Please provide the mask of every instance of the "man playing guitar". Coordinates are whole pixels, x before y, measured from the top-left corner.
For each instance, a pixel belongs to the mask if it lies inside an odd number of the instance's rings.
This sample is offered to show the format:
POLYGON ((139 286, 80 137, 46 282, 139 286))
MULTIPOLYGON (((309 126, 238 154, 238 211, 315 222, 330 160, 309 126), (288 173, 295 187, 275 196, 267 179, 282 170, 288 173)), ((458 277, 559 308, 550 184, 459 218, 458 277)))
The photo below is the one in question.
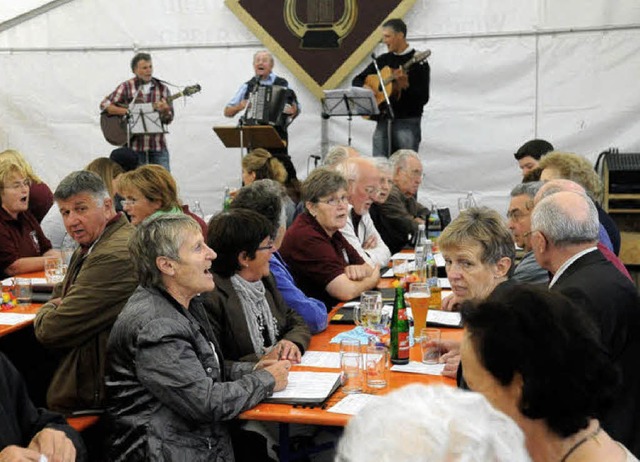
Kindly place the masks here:
MULTIPOLYGON (((135 103, 153 103, 153 107, 160 115, 160 119, 163 124, 168 124, 172 121, 174 114, 172 105, 166 101, 171 101, 171 95, 167 86, 161 81, 153 76, 153 68, 151 56, 147 53, 136 53, 131 62, 131 68, 136 77, 122 83, 109 95, 102 101, 100 106, 101 110, 111 115, 124 116, 130 112, 128 108, 135 98, 135 103)), ((130 143, 131 149, 138 153, 140 165, 149 163, 161 165, 170 171, 168 152, 164 132, 154 134, 139 134, 132 137, 130 143)))
MULTIPOLYGON (((391 144, 387 135, 389 114, 385 107, 381 107, 382 115, 377 119, 377 124, 373 137, 373 156, 389 156, 398 149, 411 149, 418 152, 421 136, 421 121, 423 110, 429 99, 430 68, 428 63, 419 59, 415 62, 409 63, 417 53, 406 41, 407 28, 405 23, 400 19, 391 19, 382 24, 382 41, 387 46, 388 52, 377 57, 376 61, 383 75, 385 70, 391 70, 391 78, 392 84, 389 98, 394 114, 391 129, 391 144), (402 65, 408 65, 405 70, 402 65)), ((352 85, 371 88, 376 94, 381 92, 374 64, 372 63, 352 80, 352 85)), ((381 105, 386 107, 386 102, 381 105)))

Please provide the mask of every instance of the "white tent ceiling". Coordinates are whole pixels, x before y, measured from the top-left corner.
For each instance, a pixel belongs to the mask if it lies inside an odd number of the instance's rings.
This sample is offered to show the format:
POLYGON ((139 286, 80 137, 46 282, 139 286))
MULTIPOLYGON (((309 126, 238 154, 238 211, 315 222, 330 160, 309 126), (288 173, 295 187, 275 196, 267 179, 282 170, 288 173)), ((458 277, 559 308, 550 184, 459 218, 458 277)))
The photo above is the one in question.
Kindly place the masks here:
MULTIPOLYGON (((615 145, 622 151, 637 151, 640 143, 640 86, 634 81, 640 73, 640 4, 634 0, 537 0, 418 0, 406 17, 410 43, 418 49, 431 48, 432 96, 423 121, 423 141, 421 149, 426 175, 420 197, 454 209, 457 197, 472 189, 483 203, 504 211, 509 190, 521 177, 511 153, 523 142, 536 136, 548 139, 559 149, 585 154, 593 160, 599 151, 615 145)), ((224 186, 239 184, 239 152, 225 149, 210 128, 215 125, 232 125, 236 121, 223 118, 222 109, 241 83, 251 77, 251 56, 262 45, 220 0, 108 0, 10 1, 0 1, 0 149, 15 148, 23 152, 52 187, 68 172, 81 168, 95 157, 108 155, 111 148, 100 135, 98 106, 102 98, 130 75, 128 62, 135 51, 151 51, 156 75, 180 87, 197 82, 203 86, 202 93, 176 103, 176 118, 168 136, 172 167, 185 201, 201 200, 207 213, 220 208, 224 186)), ((290 128, 290 150, 301 177, 306 176, 308 155, 321 153, 321 105, 287 69, 277 61, 275 71, 287 78, 300 97, 304 112, 290 128)), ((358 119, 352 125, 353 145, 363 153, 369 153, 373 123, 358 119)), ((329 144, 347 143, 347 120, 335 117, 328 122, 329 144)))

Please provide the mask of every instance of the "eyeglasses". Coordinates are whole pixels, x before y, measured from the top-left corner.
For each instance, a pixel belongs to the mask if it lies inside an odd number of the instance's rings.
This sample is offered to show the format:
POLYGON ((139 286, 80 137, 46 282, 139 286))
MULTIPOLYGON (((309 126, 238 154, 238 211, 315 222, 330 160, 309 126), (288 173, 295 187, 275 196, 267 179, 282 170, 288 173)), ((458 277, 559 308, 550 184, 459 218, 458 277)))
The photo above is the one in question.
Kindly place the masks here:
POLYGON ((4 186, 4 189, 12 189, 16 190, 24 188, 29 188, 33 182, 29 179, 25 179, 25 180, 17 182, 15 182, 10 185, 8 185, 4 186))
POLYGON ((128 206, 132 206, 136 204, 137 200, 135 199, 124 199, 120 201, 120 203, 123 208, 128 206))
POLYGON ((401 169, 406 172, 409 177, 416 179, 421 178, 419 179, 424 179, 424 175, 423 171, 418 169, 412 170, 411 170, 401 169))
POLYGON ((366 187, 364 190, 367 195, 369 196, 374 195, 378 195, 381 191, 381 189, 377 187, 366 187))
POLYGON ((256 250, 256 251, 267 250, 272 250, 274 247, 274 243, 273 241, 269 241, 269 242, 267 245, 258 247, 256 250))
POLYGON ((508 219, 510 219, 517 222, 524 218, 525 217, 530 215, 530 213, 526 213, 521 210, 517 209, 513 209, 515 210, 508 211, 506 215, 508 219))
POLYGON ((316 202, 326 204, 330 206, 335 207, 339 206, 341 204, 348 204, 348 198, 346 195, 338 198, 333 198, 326 200, 319 200, 316 202))

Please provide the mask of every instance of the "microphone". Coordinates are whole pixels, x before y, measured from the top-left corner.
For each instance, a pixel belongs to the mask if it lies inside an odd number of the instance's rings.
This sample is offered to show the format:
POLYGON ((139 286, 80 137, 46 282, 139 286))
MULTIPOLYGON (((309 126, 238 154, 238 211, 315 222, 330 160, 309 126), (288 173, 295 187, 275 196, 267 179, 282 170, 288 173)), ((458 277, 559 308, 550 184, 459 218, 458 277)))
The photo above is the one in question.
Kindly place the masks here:
POLYGON ((253 92, 258 86, 259 85, 260 77, 257 75, 255 75, 248 83, 248 90, 249 92, 253 92))

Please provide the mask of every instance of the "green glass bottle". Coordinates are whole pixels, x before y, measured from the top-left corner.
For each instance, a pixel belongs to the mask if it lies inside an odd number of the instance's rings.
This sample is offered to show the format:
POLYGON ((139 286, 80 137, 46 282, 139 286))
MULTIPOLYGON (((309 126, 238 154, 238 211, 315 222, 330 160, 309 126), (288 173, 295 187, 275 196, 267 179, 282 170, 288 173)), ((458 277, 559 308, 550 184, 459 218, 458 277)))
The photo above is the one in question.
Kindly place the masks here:
POLYGON ((396 291, 390 329, 390 348, 391 362, 394 364, 407 364, 409 360, 410 345, 409 344, 409 321, 407 314, 403 288, 397 286, 396 291))

